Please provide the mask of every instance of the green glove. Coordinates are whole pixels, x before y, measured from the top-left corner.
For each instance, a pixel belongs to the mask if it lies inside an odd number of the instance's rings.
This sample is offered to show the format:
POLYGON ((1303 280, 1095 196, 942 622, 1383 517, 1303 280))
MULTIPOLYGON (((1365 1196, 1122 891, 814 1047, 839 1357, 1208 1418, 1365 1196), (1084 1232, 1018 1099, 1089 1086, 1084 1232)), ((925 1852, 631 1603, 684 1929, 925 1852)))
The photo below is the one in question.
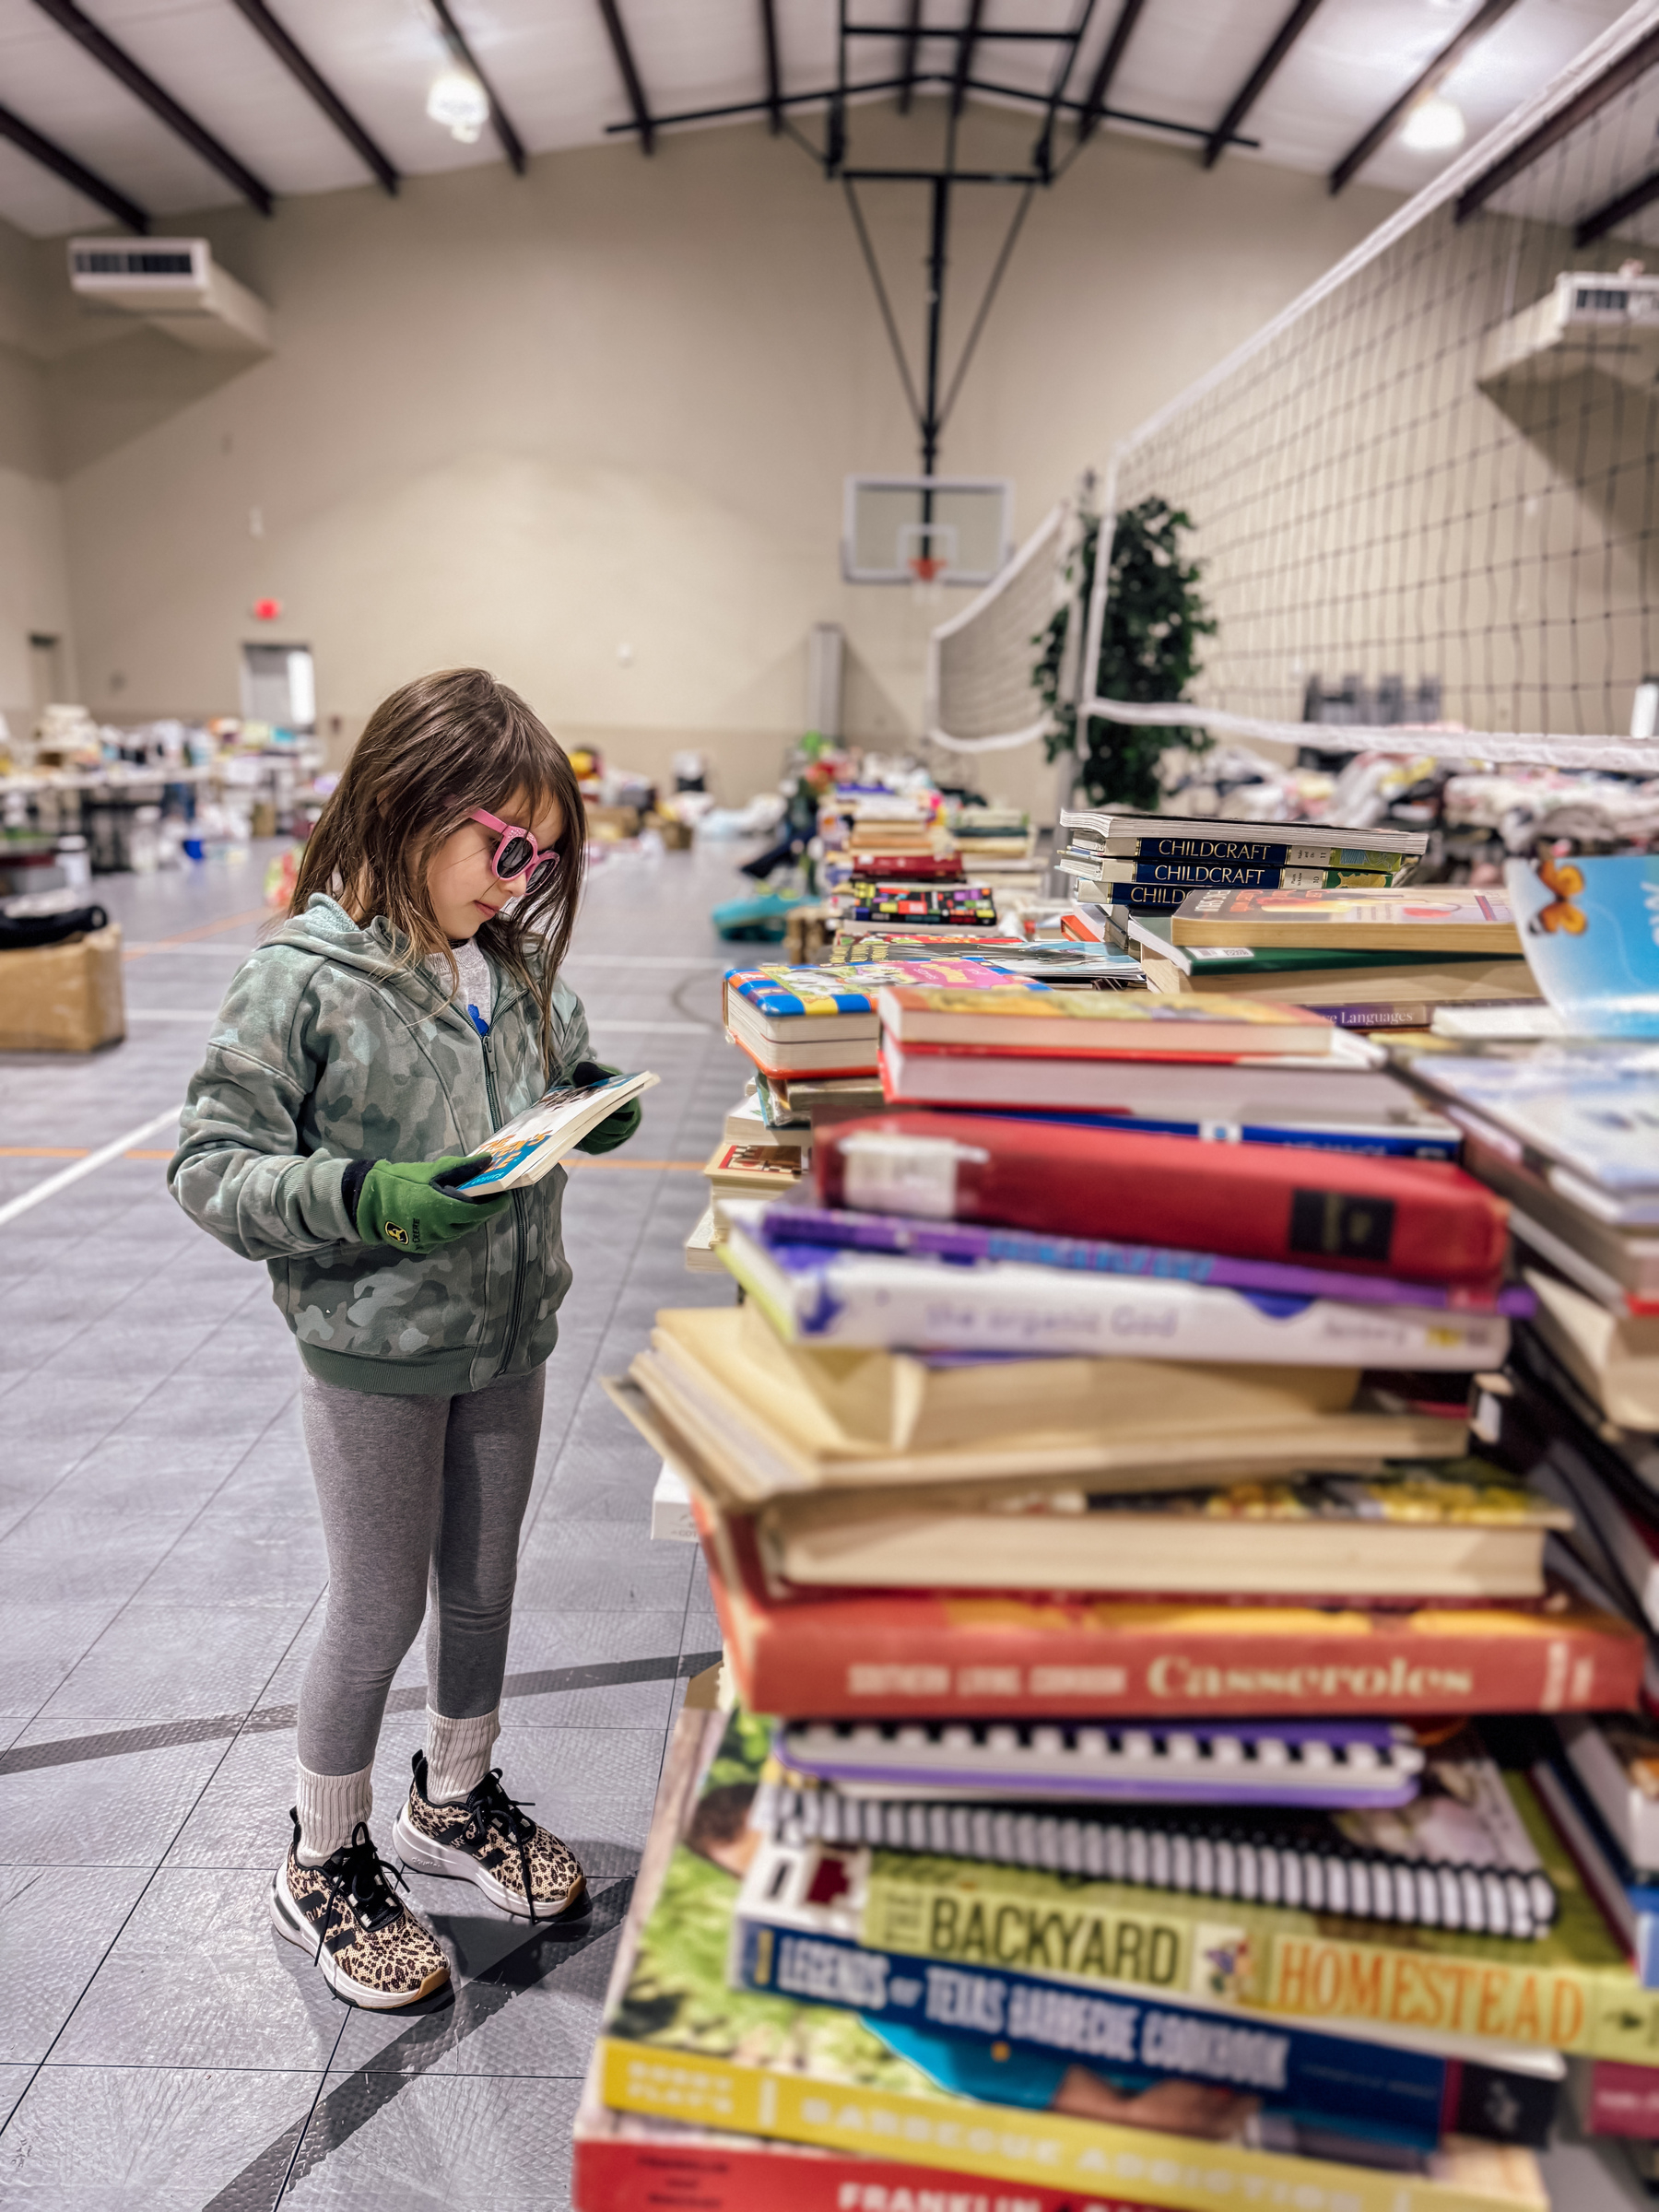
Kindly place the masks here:
MULTIPOLYGON (((618 1108, 578 1143, 577 1148, 592 1155, 602 1155, 615 1149, 629 1139, 639 1129, 642 1112, 641 1100, 636 1097, 618 1108)), ((571 1081, 588 1084, 621 1073, 619 1069, 584 1060, 572 1073, 571 1081)))
POLYGON ((465 1158, 449 1157, 428 1162, 353 1162, 347 1171, 345 1188, 347 1203, 355 1205, 355 1225, 366 1243, 385 1243, 412 1253, 427 1253, 481 1227, 512 1206, 511 1194, 476 1201, 452 1195, 453 1186, 464 1182, 488 1164, 487 1155, 465 1158))

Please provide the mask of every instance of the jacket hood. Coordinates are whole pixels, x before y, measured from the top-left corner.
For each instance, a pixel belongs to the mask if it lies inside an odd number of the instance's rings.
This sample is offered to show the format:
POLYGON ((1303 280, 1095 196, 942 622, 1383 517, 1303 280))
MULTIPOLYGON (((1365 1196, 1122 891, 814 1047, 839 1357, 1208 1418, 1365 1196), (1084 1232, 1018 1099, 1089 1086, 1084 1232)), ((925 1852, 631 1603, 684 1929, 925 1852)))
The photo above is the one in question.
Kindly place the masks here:
MULTIPOLYGON (((303 913, 292 916, 264 940, 262 947, 287 947, 359 971, 407 994, 433 1013, 453 1011, 451 997, 421 959, 408 959, 406 939, 379 916, 363 924, 356 922, 335 900, 321 892, 312 894, 303 913)), ((492 961, 498 1009, 521 990, 518 981, 492 961)))

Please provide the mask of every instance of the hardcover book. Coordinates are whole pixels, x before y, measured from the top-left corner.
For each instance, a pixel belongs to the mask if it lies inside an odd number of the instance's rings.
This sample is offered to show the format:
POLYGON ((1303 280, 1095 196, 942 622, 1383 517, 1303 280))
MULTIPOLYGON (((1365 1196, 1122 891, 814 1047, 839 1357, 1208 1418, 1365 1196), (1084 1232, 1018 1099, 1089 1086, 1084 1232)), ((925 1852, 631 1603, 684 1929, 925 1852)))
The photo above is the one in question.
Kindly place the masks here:
POLYGON ((1329 1056, 1334 1041, 1331 1025, 1303 1009, 1263 999, 1226 1007, 1158 998, 1147 993, 1111 994, 1034 991, 1000 982, 971 993, 915 983, 884 983, 877 1007, 886 1031, 912 1052, 971 1050, 1050 1056, 1124 1054, 1137 1058, 1230 1058, 1279 1053, 1309 1057, 1329 1056))
POLYGON ((1559 1902, 1554 1925, 1532 1941, 1468 1934, 1454 1926, 1382 1929, 1300 1905, 1227 1902, 1089 1878, 878 1849, 870 1854, 858 1935, 865 1946, 945 1965, 995 1960, 1077 1989, 1124 1980, 1171 1996, 1199 1994, 1239 2006, 1246 2014, 1408 2027, 1621 2059, 1649 2055, 1659 2023, 1659 1993, 1645 1992, 1523 1775, 1505 1773, 1503 1786, 1559 1902))
MULTIPOLYGON (((1509 1343, 1508 1323, 1499 1314, 1386 1302, 1350 1303, 1340 1300, 1340 1277, 1315 1292, 1257 1291, 1143 1273, 1132 1278, 1032 1266, 1018 1261, 841 1249, 752 1235, 752 1217, 741 1226, 729 1218, 724 1262, 785 1342, 863 1349, 1112 1357, 1156 1351, 1167 1359, 1472 1371, 1501 1366, 1509 1343)), ((793 1186, 799 1157, 791 1153, 789 1166, 771 1173, 793 1186)))
MULTIPOLYGON (((888 982, 917 982, 968 992, 1006 982, 986 961, 964 959, 935 959, 923 957, 915 960, 759 968, 728 971, 724 987, 724 1019, 730 1035, 767 1076, 815 1075, 820 1077, 858 1076, 875 1070, 880 1027, 876 1003, 879 989, 888 982)), ((1021 986, 1041 991, 1041 982, 1021 986)))
POLYGON ((918 1052, 884 1031, 877 1063, 888 1104, 1030 1115, 1043 1112, 1164 1121, 1188 1128, 1203 1125, 1363 1124, 1422 1118, 1407 1085, 1381 1064, 1380 1049, 1352 1033, 1333 1031, 1325 1053, 1312 1055, 1276 1053, 1241 1055, 1234 1063, 1189 1061, 1176 1075, 1163 1061, 1145 1056, 1030 1056, 1007 1053, 918 1052))
POLYGON ((1492 1288, 1507 1252, 1507 1209, 1501 1200, 1457 1169, 1432 1162, 1371 1159, 1265 1146, 1194 1145, 1187 1138, 1136 1135, 1012 1119, 907 1112, 835 1124, 815 1146, 812 1174, 820 1204, 868 1211, 979 1221, 1041 1231, 1219 1249, 1242 1256, 1492 1288))
POLYGON ((1519 1317, 1535 1311, 1536 1294, 1519 1283, 1476 1287, 1437 1285, 1344 1270, 1225 1256, 1211 1253, 1083 1238, 913 1216, 830 1209, 793 1201, 787 1205, 738 1206, 728 1210, 747 1234, 770 1245, 815 1244, 835 1250, 940 1257, 963 1265, 995 1259, 1063 1271, 1203 1284, 1288 1297, 1321 1297, 1519 1317))
POLYGON ((868 1721, 986 1716, 1101 1722, 1151 1716, 1150 1725, 1202 1717, 1429 1716, 1496 1712, 1584 1711, 1631 1703, 1641 1680, 1645 1640, 1630 1623, 1555 1589, 1540 1606, 1364 1608, 1335 1599, 1299 1604, 977 1594, 924 1588, 888 1593, 802 1589, 772 1581, 762 1563, 752 1520, 724 1516, 694 1497, 716 1607, 739 1696, 751 1710, 868 1721))
POLYGON ((1209 857, 1206 847, 1220 847, 1218 857, 1270 851, 1289 854, 1338 853, 1362 865, 1375 855, 1386 855, 1392 864, 1402 856, 1419 857, 1428 850, 1428 833, 1375 827, 1362 829, 1316 823, 1253 823, 1248 826, 1203 824, 1185 818, 1162 818, 1104 810, 1065 810, 1061 811, 1060 827, 1087 834, 1109 849, 1161 852, 1166 842, 1196 849, 1195 857, 1209 857))
POLYGON ((1521 956, 1524 945, 1512 909, 1503 895, 1471 888, 1433 886, 1347 891, 1211 890, 1190 893, 1173 920, 1172 941, 1179 946, 1320 947, 1482 952, 1494 956, 1521 956))

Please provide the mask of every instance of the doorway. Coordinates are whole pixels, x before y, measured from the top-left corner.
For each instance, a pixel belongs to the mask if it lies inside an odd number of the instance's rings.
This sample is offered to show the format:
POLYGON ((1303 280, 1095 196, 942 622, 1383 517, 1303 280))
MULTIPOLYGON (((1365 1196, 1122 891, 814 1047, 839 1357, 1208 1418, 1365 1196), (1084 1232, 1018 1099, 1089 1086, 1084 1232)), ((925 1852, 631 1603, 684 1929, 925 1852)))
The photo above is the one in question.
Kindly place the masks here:
POLYGON ((313 734, 316 721, 314 665, 309 645, 246 642, 242 647, 241 701, 243 716, 300 735, 313 734))

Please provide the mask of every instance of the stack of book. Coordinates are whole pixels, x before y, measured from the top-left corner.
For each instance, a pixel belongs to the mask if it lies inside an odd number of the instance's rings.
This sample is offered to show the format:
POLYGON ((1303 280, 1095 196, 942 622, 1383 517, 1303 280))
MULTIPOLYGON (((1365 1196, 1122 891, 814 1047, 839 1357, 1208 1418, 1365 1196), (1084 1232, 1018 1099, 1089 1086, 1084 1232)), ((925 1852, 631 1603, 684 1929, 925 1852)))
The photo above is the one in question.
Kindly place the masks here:
POLYGON ((881 936, 912 936, 918 931, 975 934, 1007 938, 1008 933, 999 929, 995 897, 983 883, 966 881, 938 883, 855 880, 833 895, 829 902, 838 935, 881 936))
POLYGON ((986 963, 977 990, 897 977, 875 994, 881 1076, 887 1101, 898 1105, 1053 1116, 1124 1133, 1180 1135, 1444 1159, 1455 1159, 1460 1132, 1389 1065, 1380 1046, 1338 1028, 1312 1010, 1273 1000, 1177 998, 1152 993, 1060 992, 994 971, 986 963))
POLYGON ((1075 840, 1057 864, 1077 884, 1073 934, 1123 945, 1137 954, 1151 991, 1197 999, 1277 998, 1313 1009, 1338 1026, 1359 1030, 1427 1029, 1438 1007, 1490 1008, 1538 1002, 1538 991, 1503 895, 1465 888, 1404 884, 1427 834, 1397 830, 1329 831, 1331 839, 1375 839, 1378 845, 1290 843, 1319 834, 1307 826, 1262 825, 1234 837, 1212 825, 1078 814, 1062 816, 1075 840))
POLYGON ((936 819, 934 807, 927 795, 865 791, 838 793, 834 804, 845 821, 841 850, 846 858, 866 863, 889 856, 927 856, 950 850, 950 838, 936 819))
POLYGON ((1030 814, 1023 810, 1000 806, 959 805, 948 811, 946 821, 958 848, 974 865, 1023 865, 1029 861, 1035 844, 1030 814))
POLYGON ((1504 1204, 1455 1168, 975 1116, 897 1116, 815 1133, 810 1205, 734 1204, 725 1260, 751 1295, 737 1312, 667 1312, 614 1396, 688 1482, 709 1560, 736 1712, 689 1702, 675 1746, 577 2136, 581 2212, 613 2212, 646 2183, 713 2207, 991 2201, 1218 2208, 1249 2201, 1405 2212, 1545 2203, 1535 2164, 1568 2051, 1639 2061, 1659 2018, 1540 1809, 1531 1779, 1456 1721, 1479 1712, 1589 1712, 1630 1701, 1642 1652, 1630 1627, 1543 1574, 1544 1545, 1571 1516, 1468 1453, 1467 1377, 1498 1365, 1526 1295, 1504 1285, 1504 1204))
POLYGON ((1501 893, 1450 886, 1359 892, 1194 891, 1170 916, 1129 916, 1127 930, 1141 958, 1149 989, 1172 994, 1211 999, 1275 995, 1309 1006, 1337 1025, 1360 1030, 1429 1028, 1438 1008, 1502 1008, 1540 1002, 1514 922, 1501 893))

